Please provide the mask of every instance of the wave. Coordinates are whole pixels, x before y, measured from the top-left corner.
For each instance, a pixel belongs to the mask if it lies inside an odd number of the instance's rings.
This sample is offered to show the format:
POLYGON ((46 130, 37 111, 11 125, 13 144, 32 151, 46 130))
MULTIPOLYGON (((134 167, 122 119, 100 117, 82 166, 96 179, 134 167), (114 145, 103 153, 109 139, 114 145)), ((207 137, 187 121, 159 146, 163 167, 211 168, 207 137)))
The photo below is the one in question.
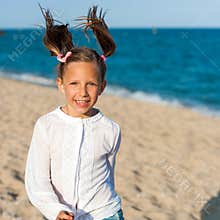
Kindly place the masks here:
POLYGON ((20 74, 9 72, 11 73, 5 72, 0 72, 0 77, 3 77, 27 82, 39 85, 48 86, 56 87, 56 84, 54 80, 39 76, 34 75, 30 73, 24 73, 20 74))
MULTIPOLYGON (((158 103, 156 104, 171 105, 177 107, 186 107, 192 109, 192 110, 201 114, 213 117, 215 117, 219 118, 220 116, 220 111, 218 110, 211 109, 208 107, 204 105, 196 103, 191 101, 188 105, 183 104, 180 100, 173 98, 172 99, 168 98, 163 98, 158 94, 148 93, 140 91, 131 91, 123 87, 118 86, 114 85, 108 85, 105 90, 103 94, 119 96, 120 97, 133 99, 145 102, 158 103)), ((10 78, 16 80, 23 81, 39 85, 52 87, 56 87, 56 83, 54 80, 39 76, 34 75, 30 73, 23 73, 21 74, 4 72, 0 72, 0 77, 10 78)))
POLYGON ((140 91, 131 92, 128 89, 117 86, 111 86, 111 85, 106 88, 105 93, 110 95, 114 95, 126 98, 130 98, 146 102, 148 102, 166 105, 170 105, 176 107, 184 107, 189 108, 194 111, 207 116, 215 117, 219 118, 220 116, 220 111, 218 110, 211 109, 208 107, 204 105, 193 102, 188 101, 189 105, 183 104, 180 100, 173 98, 162 98, 159 94, 147 93, 140 91))

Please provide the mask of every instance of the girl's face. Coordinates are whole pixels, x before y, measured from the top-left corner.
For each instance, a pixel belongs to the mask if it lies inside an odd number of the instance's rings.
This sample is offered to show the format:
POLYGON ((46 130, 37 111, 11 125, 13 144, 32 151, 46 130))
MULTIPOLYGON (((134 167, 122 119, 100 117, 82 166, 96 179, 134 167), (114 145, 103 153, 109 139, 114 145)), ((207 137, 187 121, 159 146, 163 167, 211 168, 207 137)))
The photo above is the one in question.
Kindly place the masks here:
POLYGON ((67 103, 68 114, 74 117, 79 117, 83 118, 86 117, 90 117, 92 112, 92 108, 97 101, 99 95, 103 92, 106 85, 106 81, 101 82, 99 75, 99 70, 96 64, 92 62, 71 62, 66 66, 63 76, 63 80, 57 77, 57 84, 59 89, 61 93, 63 93, 66 99, 67 103))

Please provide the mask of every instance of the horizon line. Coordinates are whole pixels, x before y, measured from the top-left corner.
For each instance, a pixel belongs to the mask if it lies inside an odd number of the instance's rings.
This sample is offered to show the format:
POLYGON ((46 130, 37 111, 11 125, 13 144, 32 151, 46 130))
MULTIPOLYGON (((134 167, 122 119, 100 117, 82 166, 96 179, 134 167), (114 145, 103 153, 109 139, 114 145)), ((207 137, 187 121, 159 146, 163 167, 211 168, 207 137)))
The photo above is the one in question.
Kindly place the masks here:
MULTIPOLYGON (((108 28, 111 29, 220 29, 220 26, 145 26, 147 27, 143 26, 112 26, 108 28)), ((0 31, 8 30, 15 29, 13 30, 20 29, 37 29, 40 27, 33 27, 29 26, 31 27, 0 27, 0 31)), ((70 27, 70 29, 75 29, 72 27, 70 27)))

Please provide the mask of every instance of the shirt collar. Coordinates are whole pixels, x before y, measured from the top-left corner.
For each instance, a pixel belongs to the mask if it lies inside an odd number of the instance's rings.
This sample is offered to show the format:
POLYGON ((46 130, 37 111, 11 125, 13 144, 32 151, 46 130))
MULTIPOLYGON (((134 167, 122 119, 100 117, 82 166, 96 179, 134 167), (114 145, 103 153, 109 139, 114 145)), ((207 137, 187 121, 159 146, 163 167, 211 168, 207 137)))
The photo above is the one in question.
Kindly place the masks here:
POLYGON ((87 124, 93 123, 99 120, 103 115, 101 111, 97 108, 94 108, 99 111, 94 115, 90 117, 86 118, 74 117, 67 114, 61 110, 61 105, 59 105, 55 110, 55 111, 59 117, 60 117, 66 121, 71 122, 83 122, 87 124))

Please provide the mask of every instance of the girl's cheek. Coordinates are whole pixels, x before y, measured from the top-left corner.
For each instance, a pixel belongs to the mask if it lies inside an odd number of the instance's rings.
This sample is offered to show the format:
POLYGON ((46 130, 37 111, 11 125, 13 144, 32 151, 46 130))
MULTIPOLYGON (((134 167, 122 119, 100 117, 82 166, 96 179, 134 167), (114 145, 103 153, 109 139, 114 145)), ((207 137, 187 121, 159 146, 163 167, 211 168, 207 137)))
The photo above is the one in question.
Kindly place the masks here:
POLYGON ((77 87, 77 86, 73 86, 68 88, 69 92, 73 92, 71 93, 76 92, 80 89, 77 87))
POLYGON ((91 91, 91 92, 95 92, 98 91, 99 87, 97 86, 92 86, 87 89, 91 91))

